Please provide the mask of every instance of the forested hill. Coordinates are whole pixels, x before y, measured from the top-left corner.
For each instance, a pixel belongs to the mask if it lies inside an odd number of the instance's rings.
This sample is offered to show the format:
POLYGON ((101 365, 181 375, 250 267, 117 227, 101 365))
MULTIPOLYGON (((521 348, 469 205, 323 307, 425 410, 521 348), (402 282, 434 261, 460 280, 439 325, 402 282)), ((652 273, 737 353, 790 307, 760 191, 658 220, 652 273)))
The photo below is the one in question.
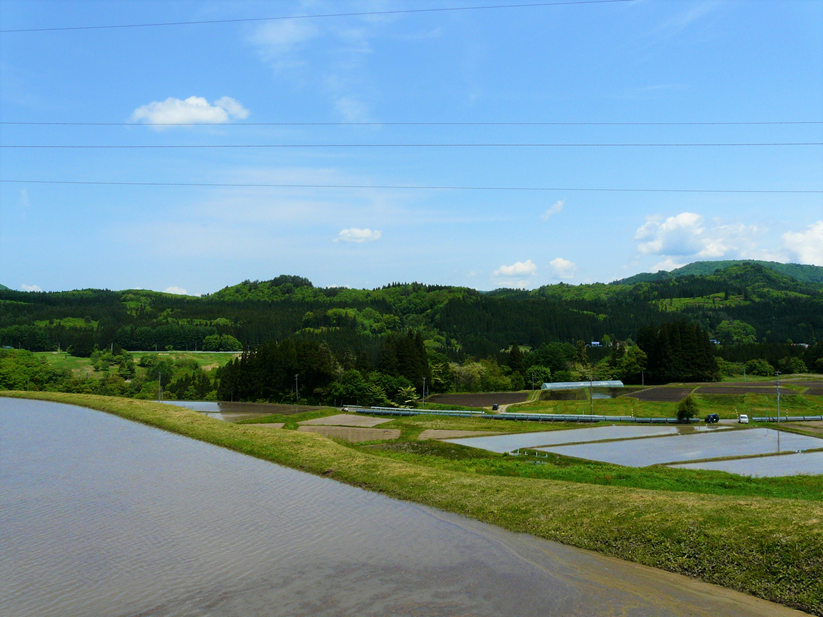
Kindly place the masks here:
POLYGON ((307 278, 283 275, 269 281, 246 281, 201 298, 139 290, 85 290, 49 293, 0 290, 0 345, 43 351, 72 346, 75 350, 116 345, 128 350, 252 348, 264 342, 292 337, 326 342, 335 352, 374 355, 387 335, 412 330, 421 334, 428 350, 456 359, 490 356, 515 344, 534 348, 549 342, 633 340, 644 326, 683 320, 696 323, 725 345, 743 345, 757 343, 812 343, 823 340, 823 284, 803 281, 753 262, 734 264, 708 275, 689 275, 633 283, 578 285, 556 284, 529 291, 508 289, 485 293, 467 288, 398 283, 371 290, 314 287, 307 278))
POLYGON ((817 284, 823 284, 823 267, 811 265, 750 260, 739 260, 735 261, 709 261, 697 262, 669 271, 659 271, 655 273, 643 273, 610 283, 614 285, 629 285, 641 282, 655 282, 690 275, 710 275, 728 268, 748 264, 756 264, 796 279, 801 282, 817 284))

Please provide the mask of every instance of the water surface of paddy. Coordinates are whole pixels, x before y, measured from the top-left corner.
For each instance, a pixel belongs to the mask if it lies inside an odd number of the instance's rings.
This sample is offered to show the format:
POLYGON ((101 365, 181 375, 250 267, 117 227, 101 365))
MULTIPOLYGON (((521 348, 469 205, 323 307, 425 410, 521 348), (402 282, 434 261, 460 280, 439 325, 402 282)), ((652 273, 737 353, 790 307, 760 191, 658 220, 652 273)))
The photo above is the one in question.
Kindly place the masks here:
POLYGON ((664 463, 694 461, 705 459, 744 456, 749 456, 823 448, 823 439, 762 428, 746 430, 731 430, 683 435, 654 439, 642 439, 620 442, 597 443, 539 448, 551 453, 627 466, 639 467, 664 463))
POLYGON ((794 611, 682 577, 533 538, 313 476, 88 409, 43 402, 0 398, 0 606, 4 617, 87 615, 124 616, 200 616, 407 615, 413 616, 482 615, 658 616, 697 615, 708 617, 795 615, 794 611))

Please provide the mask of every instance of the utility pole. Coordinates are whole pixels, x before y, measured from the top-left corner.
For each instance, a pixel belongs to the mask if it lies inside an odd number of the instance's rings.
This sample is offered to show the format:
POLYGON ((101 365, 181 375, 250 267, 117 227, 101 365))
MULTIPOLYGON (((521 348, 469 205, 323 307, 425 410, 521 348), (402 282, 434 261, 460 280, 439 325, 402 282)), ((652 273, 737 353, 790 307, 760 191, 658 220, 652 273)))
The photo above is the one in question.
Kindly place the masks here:
POLYGON ((159 401, 163 400, 162 379, 162 373, 158 373, 159 389, 158 393, 158 397, 159 401))
POLYGON ((593 416, 593 376, 591 372, 590 373, 590 416, 593 416))
POLYGON ((777 398, 777 417, 778 429, 777 434, 777 448, 778 454, 780 451, 780 432, 779 428, 780 420, 780 398, 779 377, 780 371, 775 371, 776 380, 777 398))
POLYGON ((775 370, 776 381, 777 399, 777 421, 779 426, 780 420, 780 393, 779 378, 780 372, 775 370))
POLYGON ((299 400, 299 396, 298 375, 300 374, 295 374, 295 405, 297 409, 297 407, 299 400))
POLYGON ((747 381, 746 369, 745 365, 743 369, 744 383, 748 382, 747 381))
POLYGON ((423 380, 422 401, 422 408, 425 408, 425 404, 426 386, 426 378, 424 375, 423 380))
POLYGON ((644 374, 644 370, 641 370, 641 385, 643 386, 645 385, 644 374))

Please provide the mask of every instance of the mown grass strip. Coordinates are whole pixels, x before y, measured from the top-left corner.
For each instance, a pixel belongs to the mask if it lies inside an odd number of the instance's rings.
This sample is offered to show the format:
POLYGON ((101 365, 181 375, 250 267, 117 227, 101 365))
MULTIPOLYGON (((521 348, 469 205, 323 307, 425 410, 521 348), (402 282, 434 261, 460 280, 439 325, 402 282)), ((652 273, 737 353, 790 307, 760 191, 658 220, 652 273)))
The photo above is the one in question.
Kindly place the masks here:
POLYGON ((38 399, 92 408, 307 472, 324 475, 360 487, 464 515, 502 527, 694 577, 823 616, 823 504, 798 500, 724 496, 654 491, 631 488, 516 477, 488 476, 440 469, 379 456, 348 448, 317 435, 292 431, 261 432, 253 428, 219 421, 185 409, 144 401, 88 395, 33 392, 7 392, 2 395, 38 399))

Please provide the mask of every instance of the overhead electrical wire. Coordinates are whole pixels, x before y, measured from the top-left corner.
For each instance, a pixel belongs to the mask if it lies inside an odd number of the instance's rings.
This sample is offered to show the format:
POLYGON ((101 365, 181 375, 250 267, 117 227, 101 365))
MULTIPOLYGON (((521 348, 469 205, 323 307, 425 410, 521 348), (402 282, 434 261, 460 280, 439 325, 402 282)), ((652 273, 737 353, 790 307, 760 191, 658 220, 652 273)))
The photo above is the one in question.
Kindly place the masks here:
POLYGON ((311 148, 576 148, 647 147, 655 148, 694 147, 794 147, 823 146, 823 142, 778 142, 730 143, 566 143, 557 143, 358 143, 344 144, 336 143, 314 144, 175 144, 171 145, 151 144, 124 144, 82 145, 72 144, 64 145, 56 144, 42 145, 20 144, 0 144, 1 149, 288 149, 311 148))
POLYGON ((201 182, 144 182, 98 181, 44 180, 20 179, 0 179, 0 184, 76 185, 93 186, 165 187, 245 188, 286 188, 309 189, 344 189, 419 190, 476 191, 501 191, 546 192, 555 191, 578 192, 647 193, 687 193, 710 194, 823 194, 823 190, 745 189, 688 189, 642 188, 592 187, 535 187, 513 186, 456 186, 395 185, 321 184, 284 183, 231 183, 201 182))
POLYGON ((308 19, 346 17, 386 16, 393 15, 456 12, 482 10, 491 10, 561 6, 611 4, 635 2, 637 0, 566 0, 563 1, 454 7, 441 7, 418 9, 407 9, 317 14, 306 14, 287 16, 223 19, 127 24, 102 25, 94 26, 72 26, 14 29, 0 30, 0 34, 69 31, 117 29, 199 25, 277 21, 299 19, 303 20, 308 19))
POLYGON ((787 125, 821 125, 823 121, 737 121, 725 122, 721 121, 667 122, 622 122, 530 121, 514 122, 510 121, 468 122, 431 121, 369 122, 248 122, 223 124, 202 122, 138 123, 130 122, 38 122, 16 121, 0 121, 0 126, 66 126, 147 127, 202 126, 221 127, 256 127, 265 126, 280 127, 303 126, 764 126, 787 125))

